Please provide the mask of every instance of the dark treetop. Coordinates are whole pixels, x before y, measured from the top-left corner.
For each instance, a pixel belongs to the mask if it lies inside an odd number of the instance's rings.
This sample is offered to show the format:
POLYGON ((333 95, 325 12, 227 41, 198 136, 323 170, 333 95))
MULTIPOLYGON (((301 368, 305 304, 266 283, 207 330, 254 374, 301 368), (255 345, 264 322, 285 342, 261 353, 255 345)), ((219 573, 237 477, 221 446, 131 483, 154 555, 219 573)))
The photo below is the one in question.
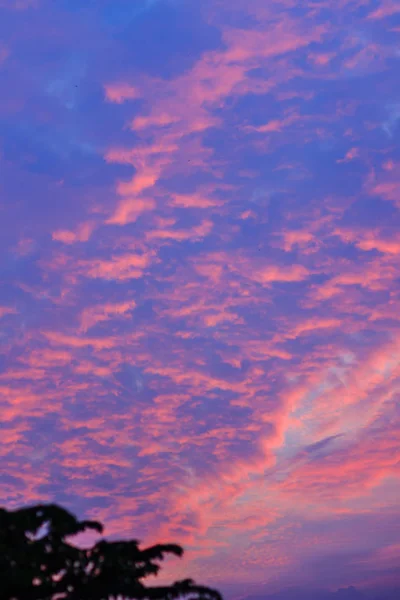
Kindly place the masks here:
POLYGON ((91 548, 81 549, 67 542, 65 538, 90 529, 103 533, 103 525, 95 521, 79 521, 67 510, 55 504, 33 506, 12 511, 0 507, 0 600, 106 600, 119 596, 129 599, 172 600, 183 597, 195 600, 223 600, 218 591, 196 584, 190 579, 176 582, 169 586, 144 587, 143 578, 158 573, 160 566, 153 561, 161 561, 166 553, 183 556, 183 549, 177 544, 160 544, 141 550, 138 546, 140 542, 133 540, 109 542, 102 538, 91 548), (45 527, 46 531, 42 536, 39 530, 45 527))

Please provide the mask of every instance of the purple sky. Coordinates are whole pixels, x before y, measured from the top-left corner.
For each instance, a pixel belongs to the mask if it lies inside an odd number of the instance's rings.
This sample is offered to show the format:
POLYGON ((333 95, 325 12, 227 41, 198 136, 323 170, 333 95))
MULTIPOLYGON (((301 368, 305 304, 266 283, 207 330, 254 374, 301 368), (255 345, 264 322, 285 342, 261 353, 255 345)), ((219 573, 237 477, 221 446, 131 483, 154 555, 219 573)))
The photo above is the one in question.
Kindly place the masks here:
POLYGON ((1 496, 7 508, 56 500, 82 518, 100 519, 109 537, 134 537, 146 544, 167 541, 181 543, 186 557, 165 562, 166 579, 189 577, 224 590, 228 598, 277 590, 288 585, 359 588, 399 584, 400 528, 400 409, 400 3, 394 0, 0 0, 0 304, 1 496))

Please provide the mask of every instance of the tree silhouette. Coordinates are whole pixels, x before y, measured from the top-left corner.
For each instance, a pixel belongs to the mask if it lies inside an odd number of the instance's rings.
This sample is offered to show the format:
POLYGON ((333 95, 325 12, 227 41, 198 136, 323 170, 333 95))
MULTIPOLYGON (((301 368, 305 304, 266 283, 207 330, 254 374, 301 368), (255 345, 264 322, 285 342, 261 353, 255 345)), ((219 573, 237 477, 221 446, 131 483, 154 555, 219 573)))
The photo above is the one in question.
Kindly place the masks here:
POLYGON ((103 538, 91 548, 83 549, 69 543, 64 539, 89 529, 102 533, 103 525, 96 521, 78 521, 75 516, 65 509, 55 504, 41 504, 12 511, 0 508, 0 600, 109 600, 118 596, 129 599, 146 600, 173 600, 184 597, 196 600, 223 600, 218 591, 196 584, 190 579, 179 581, 169 586, 145 587, 141 580, 150 575, 156 575, 161 567, 153 561, 163 560, 166 553, 182 556, 184 551, 179 545, 173 544, 156 545, 143 550, 139 549, 137 540, 109 542, 103 538), (40 530, 47 528, 42 536, 40 530))

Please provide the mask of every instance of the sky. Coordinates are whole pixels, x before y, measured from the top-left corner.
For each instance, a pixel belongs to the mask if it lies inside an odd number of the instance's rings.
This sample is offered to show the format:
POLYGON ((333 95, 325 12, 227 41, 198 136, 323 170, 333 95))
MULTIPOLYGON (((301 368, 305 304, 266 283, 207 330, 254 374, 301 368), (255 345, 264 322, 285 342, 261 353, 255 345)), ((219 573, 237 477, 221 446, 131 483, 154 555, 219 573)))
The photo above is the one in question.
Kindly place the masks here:
POLYGON ((108 540, 135 537, 145 546, 160 542, 180 543, 185 557, 166 560, 159 581, 189 577, 223 591, 228 600, 276 592, 289 586, 335 590, 352 585, 361 590, 399 586, 400 528, 400 277, 400 3, 389 0, 0 0, 0 494, 7 509, 40 502, 58 502, 81 518, 101 520, 108 540))

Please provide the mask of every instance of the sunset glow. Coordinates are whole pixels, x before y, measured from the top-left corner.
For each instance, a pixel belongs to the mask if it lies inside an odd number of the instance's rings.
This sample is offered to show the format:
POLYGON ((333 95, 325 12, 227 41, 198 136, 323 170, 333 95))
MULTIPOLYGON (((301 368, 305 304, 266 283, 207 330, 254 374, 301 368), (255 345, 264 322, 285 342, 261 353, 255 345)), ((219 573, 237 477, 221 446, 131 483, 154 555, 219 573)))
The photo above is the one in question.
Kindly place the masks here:
POLYGON ((132 537, 145 543, 176 542, 185 548, 184 558, 168 560, 159 581, 188 577, 221 589, 229 600, 295 586, 335 589, 352 585, 360 589, 400 585, 400 143, 400 3, 387 0, 0 0, 0 390, 1 424, 0 488, 3 505, 12 508, 35 502, 59 502, 82 518, 102 520, 107 538, 132 537))

